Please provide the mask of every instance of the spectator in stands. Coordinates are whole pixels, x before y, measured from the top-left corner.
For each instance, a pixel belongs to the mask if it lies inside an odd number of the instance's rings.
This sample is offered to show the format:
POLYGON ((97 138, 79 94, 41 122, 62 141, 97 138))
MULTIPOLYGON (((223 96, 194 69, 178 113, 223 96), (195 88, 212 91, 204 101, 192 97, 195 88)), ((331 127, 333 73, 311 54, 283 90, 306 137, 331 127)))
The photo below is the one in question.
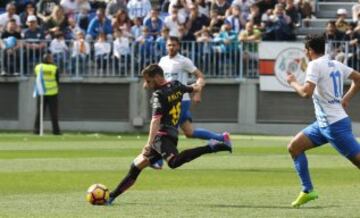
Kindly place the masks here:
POLYGON ((270 40, 278 41, 291 40, 295 40, 295 35, 292 28, 291 27, 291 18, 285 14, 284 6, 281 4, 276 4, 274 11, 272 16, 271 14, 269 21, 267 25, 266 30, 264 37, 264 40, 267 40, 272 41, 270 40))
POLYGON ((347 32, 351 30, 351 25, 346 21, 347 15, 347 10, 342 8, 337 10, 337 17, 335 25, 337 30, 343 33, 345 33, 349 34, 349 32, 347 32))
POLYGON ((149 32, 154 38, 155 39, 160 36, 160 33, 163 26, 163 22, 159 17, 159 10, 154 8, 150 11, 150 16, 144 20, 144 26, 148 28, 149 32))
POLYGON ((259 8, 257 4, 254 4, 250 6, 250 12, 247 17, 246 19, 248 23, 249 21, 251 22, 259 29, 263 29, 264 27, 260 24, 262 24, 261 20, 261 16, 259 8))
POLYGON ((114 32, 117 30, 121 30, 122 34, 123 34, 128 37, 131 37, 131 32, 130 34, 131 26, 131 22, 128 16, 126 11, 120 9, 113 18, 112 21, 112 27, 114 32))
POLYGON ((219 34, 212 40, 218 44, 215 48, 215 52, 216 51, 220 53, 225 53, 229 52, 235 48, 237 44, 237 33, 233 31, 230 24, 228 23, 224 23, 219 34))
POLYGON ((90 47, 89 43, 85 40, 85 36, 83 32, 80 31, 76 33, 76 39, 73 44, 72 55, 72 68, 71 70, 73 74, 79 75, 83 72, 86 72, 87 68, 87 61, 89 57, 90 53, 90 47))
POLYGON ((128 13, 130 19, 133 20, 136 18, 140 18, 142 22, 143 20, 146 16, 147 16, 151 9, 151 4, 149 0, 130 0, 127 5, 128 13))
POLYGON ((105 33, 101 32, 102 33, 99 33, 97 40, 94 45, 95 55, 95 59, 97 64, 97 68, 100 69, 100 74, 106 69, 108 65, 110 60, 111 48, 111 43, 106 40, 107 38, 105 33))
MULTIPOLYGON (((27 28, 26 21, 27 21, 27 17, 31 15, 37 16, 37 13, 35 8, 33 4, 32 3, 28 3, 30 4, 27 4, 24 11, 19 15, 20 17, 21 24, 21 28, 27 28)), ((39 22, 42 20, 38 19, 38 23, 39 22)))
POLYGON ((185 18, 181 16, 178 15, 178 9, 175 7, 174 6, 171 10, 171 14, 164 18, 164 26, 168 28, 170 31, 170 36, 176 37, 180 37, 180 35, 181 35, 179 30, 182 25, 184 25, 185 21, 185 18))
POLYGON ((113 45, 113 52, 116 72, 122 72, 126 73, 130 66, 129 67, 130 61, 130 41, 128 37, 123 33, 121 29, 117 29, 115 32, 115 39, 113 45), (123 70, 118 71, 120 70, 119 69, 125 69, 123 70))
POLYGON ((257 2, 254 0, 233 0, 232 3, 233 7, 235 5, 239 7, 241 10, 241 14, 245 17, 247 17, 250 13, 250 7, 257 2))
POLYGON ((21 25, 21 23, 19 15, 16 14, 16 7, 14 3, 8 3, 6 6, 6 12, 0 15, 0 32, 2 32, 2 29, 6 28, 7 24, 10 19, 14 19, 15 20, 18 27, 22 26, 21 25))
POLYGON ((112 17, 114 17, 120 10, 126 12, 127 12, 127 5, 126 0, 110 0, 107 5, 106 8, 106 15, 112 17))
POLYGON ((242 41, 243 48, 242 46, 243 56, 243 60, 245 72, 248 72, 248 69, 257 69, 256 64, 257 66, 258 54, 258 43, 260 42, 261 38, 261 31, 257 29, 253 23, 251 22, 247 22, 246 25, 245 29, 241 31, 238 38, 241 43, 242 41))
POLYGON ((326 42, 326 53, 329 54, 332 59, 335 59, 340 61, 343 60, 344 56, 344 40, 348 40, 348 36, 344 33, 337 30, 335 21, 330 21, 327 23, 326 30, 324 34, 324 35, 326 42))
POLYGON ((131 35, 132 39, 136 41, 138 37, 139 38, 142 35, 143 27, 142 23, 140 18, 135 18, 134 20, 134 24, 131 28, 131 35))
POLYGON ((106 6, 106 5, 108 1, 109 0, 89 0, 89 2, 91 6, 91 8, 96 10, 100 8, 104 8, 105 10, 106 6))
POLYGON ((37 17, 33 15, 29 16, 28 15, 27 22, 28 27, 23 33, 23 37, 25 42, 26 54, 26 61, 24 61, 24 64, 28 64, 28 68, 26 69, 26 73, 30 73, 30 70, 34 69, 33 68, 33 64, 39 62, 41 54, 43 53, 46 46, 45 39, 45 35, 42 29, 38 26, 37 17))
POLYGON ((348 63, 348 65, 358 70, 360 69, 360 31, 360 22, 357 22, 357 26, 355 27, 353 31, 352 36, 350 43, 351 47, 350 51, 352 51, 352 54, 353 56, 348 63))
POLYGON ((300 11, 297 6, 297 5, 294 4, 294 0, 286 0, 286 9, 285 7, 286 15, 288 15, 291 19, 291 25, 293 28, 298 27, 301 25, 301 16, 300 11))
POLYGON ((169 32, 170 32, 169 28, 165 27, 161 30, 161 36, 156 39, 156 46, 158 57, 162 57, 162 56, 166 55, 166 43, 169 37, 169 32))
POLYGON ((140 62, 141 66, 147 65, 154 61, 155 57, 154 42, 155 42, 154 38, 150 33, 147 27, 143 27, 142 29, 142 33, 136 40, 137 44, 138 42, 140 46, 141 64, 140 62))
POLYGON ((173 7, 177 8, 178 12, 178 16, 183 17, 185 20, 188 16, 189 12, 189 6, 193 4, 193 1, 191 0, 170 0, 169 8, 168 9, 168 13, 170 14, 173 7))
POLYGON ((277 0, 260 0, 259 2, 258 0, 256 4, 258 5, 260 12, 260 14, 264 14, 268 12, 268 10, 270 10, 274 9, 275 5, 277 4, 277 0))
POLYGON ((194 41, 196 40, 195 33, 202 29, 203 26, 207 26, 211 23, 210 22, 209 18, 202 14, 200 14, 198 8, 196 4, 192 4, 194 5, 189 6, 190 12, 190 14, 186 22, 185 27, 187 31, 186 35, 184 36, 183 40, 190 41, 194 41))
POLYGON ((16 0, 11 2, 15 3, 16 9, 17 9, 17 13, 20 14, 25 11, 25 9, 28 4, 32 4, 35 5, 37 1, 35 0, 16 0))
POLYGON ((344 32, 340 32, 336 27, 336 22, 334 21, 329 21, 327 24, 325 33, 324 34, 325 40, 328 41, 343 41, 347 39, 345 34, 344 32))
POLYGON ((297 4, 298 7, 300 11, 301 17, 303 21, 305 27, 308 27, 312 18, 313 10, 313 8, 311 4, 312 0, 299 0, 297 4))
POLYGON ((83 9, 85 9, 90 12, 91 8, 90 4, 88 0, 61 0, 60 4, 63 8, 66 15, 70 16, 74 16, 82 10, 83 9))
POLYGON ((241 13, 241 11, 240 6, 236 5, 232 5, 230 9, 230 13, 232 14, 225 19, 225 23, 231 24, 230 25, 231 27, 234 32, 238 34, 242 29, 244 29, 246 23, 246 19, 245 18, 241 13))
POLYGON ((71 40, 76 38, 76 33, 79 32, 84 32, 84 30, 79 27, 74 17, 70 16, 69 18, 68 16, 68 26, 66 32, 64 33, 65 35, 65 39, 71 40))
POLYGON ((357 24, 358 22, 359 20, 360 22, 360 0, 358 0, 358 3, 353 5, 355 6, 352 7, 352 18, 353 22, 357 24))
POLYGON ((105 13, 105 9, 101 8, 99 8, 96 13, 96 17, 91 20, 87 30, 86 40, 93 40, 97 38, 100 32, 101 33, 102 32, 106 34, 108 40, 111 40, 112 38, 112 28, 111 21, 106 17, 105 13))
POLYGON ((55 33, 59 32, 63 32, 63 33, 67 31, 68 24, 67 20, 68 21, 63 8, 61 6, 57 5, 58 6, 55 6, 50 16, 48 17, 46 17, 44 25, 46 33, 45 33, 48 37, 46 38, 54 38, 55 34, 55 33))
POLYGON ((59 31, 54 33, 54 39, 51 41, 49 49, 51 53, 53 56, 54 61, 58 67, 60 73, 64 73, 65 66, 65 62, 67 58, 68 47, 66 44, 64 34, 61 32, 59 31))
POLYGON ((43 20, 51 14, 53 10, 56 5, 59 5, 59 0, 40 0, 37 4, 37 12, 38 17, 39 17, 43 20))
POLYGON ((215 9, 210 11, 210 22, 209 27, 211 32, 213 33, 217 33, 220 31, 222 24, 223 26, 224 21, 223 16, 221 16, 219 15, 217 9, 216 11, 215 9))
POLYGON ((75 17, 77 25, 83 30, 81 31, 86 31, 89 25, 90 19, 90 17, 88 9, 84 8, 82 8, 79 13, 76 14, 75 17))
POLYGON ((200 42, 202 43, 207 42, 211 42, 212 40, 211 32, 209 28, 205 26, 203 26, 201 30, 197 31, 195 34, 196 38, 196 42, 200 42))
POLYGON ((210 18, 210 9, 211 3, 209 1, 205 0, 195 0, 196 4, 198 7, 199 13, 209 18, 210 18))
POLYGON ((212 0, 211 6, 211 10, 216 10, 220 19, 223 20, 225 19, 225 15, 227 10, 230 8, 230 3, 225 0, 212 0))
POLYGON ((15 19, 10 19, 7 24, 5 31, 2 33, 0 43, 0 47, 3 51, 3 65, 4 63, 3 70, 5 70, 1 72, 1 75, 12 75, 16 76, 19 75, 20 69, 20 54, 19 49, 21 45, 20 38, 21 40, 21 35, 18 31, 18 27, 15 19))
POLYGON ((203 26, 203 28, 195 33, 196 41, 197 43, 198 41, 199 50, 202 63, 206 63, 205 66, 209 65, 208 64, 208 59, 211 52, 211 47, 212 37, 210 33, 210 28, 203 26))

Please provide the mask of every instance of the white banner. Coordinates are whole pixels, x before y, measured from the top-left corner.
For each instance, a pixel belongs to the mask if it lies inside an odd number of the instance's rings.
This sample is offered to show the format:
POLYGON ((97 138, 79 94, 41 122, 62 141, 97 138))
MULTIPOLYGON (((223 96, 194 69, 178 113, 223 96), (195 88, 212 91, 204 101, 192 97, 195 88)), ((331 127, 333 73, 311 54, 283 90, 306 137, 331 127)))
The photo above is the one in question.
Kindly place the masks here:
POLYGON ((299 43, 295 42, 294 43, 284 42, 262 42, 259 46, 260 72, 260 91, 293 91, 293 89, 287 84, 286 80, 287 72, 290 72, 294 74, 299 82, 303 83, 305 79, 305 73, 308 61, 306 57, 303 43, 299 43))

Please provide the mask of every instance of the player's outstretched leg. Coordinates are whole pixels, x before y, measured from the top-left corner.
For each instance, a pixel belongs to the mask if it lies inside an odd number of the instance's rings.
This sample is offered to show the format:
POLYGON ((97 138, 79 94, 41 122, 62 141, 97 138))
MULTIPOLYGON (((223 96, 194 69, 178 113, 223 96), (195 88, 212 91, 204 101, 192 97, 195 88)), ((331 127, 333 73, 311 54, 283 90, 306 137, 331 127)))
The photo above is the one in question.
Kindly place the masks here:
POLYGON ((302 132, 297 135, 293 139, 288 146, 289 153, 290 153, 293 159, 295 168, 298 175, 301 181, 303 188, 302 192, 298 196, 295 201, 293 201, 291 205, 294 207, 299 207, 304 204, 319 197, 318 194, 313 190, 313 186, 311 180, 309 171, 307 158, 304 152, 305 151, 312 148, 314 146, 311 140, 305 135, 302 132))
POLYGON ((219 141, 225 142, 226 141, 230 141, 230 134, 227 132, 221 133, 217 133, 206 129, 200 128, 193 129, 192 123, 188 120, 187 120, 181 124, 181 128, 186 137, 191 138, 197 138, 207 140, 213 139, 219 141))
POLYGON ((181 152, 177 155, 171 157, 168 161, 168 166, 173 169, 179 167, 185 163, 189 162, 205 154, 218 152, 221 151, 227 151, 232 152, 232 148, 231 143, 226 143, 213 140, 212 140, 207 145, 190 149, 185 150, 181 152))
POLYGON ((200 128, 196 128, 192 133, 192 137, 195 138, 203 139, 208 140, 213 139, 219 141, 224 141, 230 138, 230 136, 228 132, 221 133, 217 133, 206 129, 200 128))
POLYGON ((149 161, 148 160, 144 158, 142 154, 140 154, 131 165, 128 173, 117 186, 116 189, 111 192, 110 193, 110 197, 107 203, 109 205, 111 205, 116 198, 117 197, 123 193, 133 185, 137 179, 137 178, 141 172, 145 167, 149 165, 149 161))

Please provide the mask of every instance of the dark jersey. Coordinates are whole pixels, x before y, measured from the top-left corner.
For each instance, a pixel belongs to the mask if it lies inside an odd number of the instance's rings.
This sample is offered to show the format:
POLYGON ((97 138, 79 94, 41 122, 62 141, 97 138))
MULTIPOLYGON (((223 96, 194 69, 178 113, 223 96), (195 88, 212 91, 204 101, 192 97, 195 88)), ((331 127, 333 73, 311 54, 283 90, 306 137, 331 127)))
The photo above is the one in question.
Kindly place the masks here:
POLYGON ((182 98, 184 93, 191 93, 194 89, 190 86, 186 86, 176 80, 169 82, 164 85, 153 93, 151 101, 152 109, 152 116, 155 117, 161 116, 160 128, 160 132, 177 137, 178 133, 177 129, 178 123, 180 117, 181 109, 182 98))

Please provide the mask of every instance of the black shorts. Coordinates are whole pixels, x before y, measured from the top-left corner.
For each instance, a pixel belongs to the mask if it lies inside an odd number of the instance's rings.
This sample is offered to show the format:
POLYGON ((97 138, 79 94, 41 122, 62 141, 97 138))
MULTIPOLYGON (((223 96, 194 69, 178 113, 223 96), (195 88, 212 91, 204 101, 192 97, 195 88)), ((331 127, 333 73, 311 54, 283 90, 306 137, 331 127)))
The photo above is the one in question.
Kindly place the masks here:
POLYGON ((166 135, 156 135, 150 149, 149 150, 145 152, 144 156, 148 158, 150 161, 150 163, 154 163, 160 159, 165 159, 166 161, 169 157, 174 156, 178 154, 177 145, 178 139, 174 137, 166 135))

